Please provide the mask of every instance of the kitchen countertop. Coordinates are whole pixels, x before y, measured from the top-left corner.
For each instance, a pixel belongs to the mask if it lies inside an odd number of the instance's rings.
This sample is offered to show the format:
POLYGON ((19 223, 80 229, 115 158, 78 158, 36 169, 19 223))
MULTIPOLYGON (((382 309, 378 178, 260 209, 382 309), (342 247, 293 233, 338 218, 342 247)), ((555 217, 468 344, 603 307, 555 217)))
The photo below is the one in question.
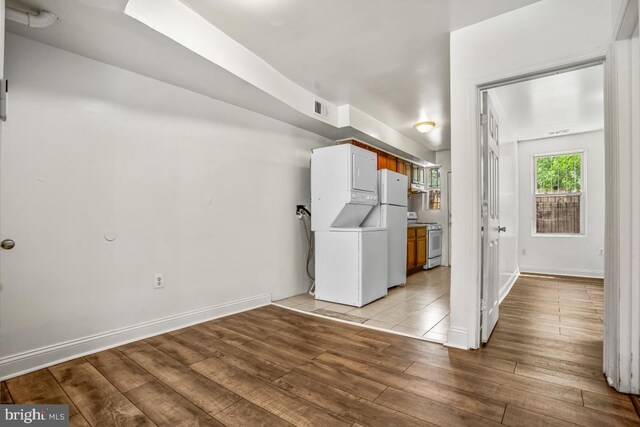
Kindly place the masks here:
POLYGON ((428 226, 425 224, 408 224, 407 227, 410 228, 423 228, 428 226))

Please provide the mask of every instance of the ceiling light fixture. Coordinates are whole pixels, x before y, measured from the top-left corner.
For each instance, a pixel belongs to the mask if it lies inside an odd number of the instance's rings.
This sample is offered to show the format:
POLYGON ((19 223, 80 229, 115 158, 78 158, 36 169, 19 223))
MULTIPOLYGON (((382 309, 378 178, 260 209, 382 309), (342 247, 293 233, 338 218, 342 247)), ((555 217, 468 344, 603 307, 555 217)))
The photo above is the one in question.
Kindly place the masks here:
POLYGON ((436 123, 432 121, 422 121, 424 122, 419 122, 413 125, 416 130, 421 133, 425 134, 429 132, 435 127, 436 123))

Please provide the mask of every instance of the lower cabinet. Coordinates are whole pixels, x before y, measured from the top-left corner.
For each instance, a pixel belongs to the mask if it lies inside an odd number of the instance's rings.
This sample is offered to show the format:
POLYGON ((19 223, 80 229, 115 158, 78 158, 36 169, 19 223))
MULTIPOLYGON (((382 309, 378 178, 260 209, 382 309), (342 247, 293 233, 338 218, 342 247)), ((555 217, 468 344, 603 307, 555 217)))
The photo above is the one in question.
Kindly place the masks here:
POLYGON ((427 262, 427 237, 426 227, 409 227, 407 231, 407 273, 410 274, 422 270, 422 268, 427 262))
POLYGON ((415 269, 416 265, 416 240, 415 235, 412 237, 408 237, 407 244, 407 271, 415 269))

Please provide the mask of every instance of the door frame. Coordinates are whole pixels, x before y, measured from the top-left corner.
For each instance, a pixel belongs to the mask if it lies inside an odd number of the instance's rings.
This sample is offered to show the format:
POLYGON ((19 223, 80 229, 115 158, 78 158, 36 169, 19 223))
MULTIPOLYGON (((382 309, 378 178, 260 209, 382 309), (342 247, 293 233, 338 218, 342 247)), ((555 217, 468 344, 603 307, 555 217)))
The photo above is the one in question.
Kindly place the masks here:
MULTIPOLYGON (((545 69, 515 75, 511 77, 505 77, 498 80, 477 85, 476 90, 477 117, 480 118, 483 111, 483 93, 489 90, 513 84, 579 70, 600 65, 604 65, 605 119, 605 147, 608 143, 607 136, 607 130, 611 125, 607 123, 607 113, 612 110, 606 107, 608 98, 607 93, 607 56, 609 52, 598 52, 591 58, 583 58, 573 63, 560 63, 552 65, 545 69)), ((475 334, 478 346, 482 345, 482 323, 483 309, 482 305, 484 270, 483 253, 487 237, 483 230, 482 208, 480 209, 479 228, 480 275, 478 295, 478 326, 475 334)), ((482 145, 483 141, 483 127, 480 119, 478 120, 477 135, 477 140, 479 144, 480 155, 478 159, 478 181, 480 185, 479 194, 483 194, 482 184, 484 180, 485 171, 483 165, 482 145)), ((605 198, 609 196, 609 185, 606 190, 605 198)), ((608 242, 606 226, 605 228, 605 242, 608 242)), ((607 166, 605 160, 605 176, 607 173, 607 166)))
POLYGON ((518 66, 478 77, 471 77, 459 84, 457 98, 465 101, 464 108, 460 105, 461 134, 467 136, 460 146, 466 149, 465 155, 452 149, 452 166, 456 168, 457 161, 469 168, 463 175, 475 177, 475 182, 455 191, 454 198, 467 200, 472 209, 465 213, 468 219, 457 233, 465 233, 466 246, 452 248, 455 258, 469 261, 463 266, 452 266, 451 311, 452 324, 449 329, 446 346, 463 349, 479 348, 480 274, 480 218, 481 206, 479 202, 480 186, 479 157, 480 89, 588 63, 602 60, 605 70, 605 199, 606 203, 605 222, 606 233, 605 250, 605 295, 604 372, 610 384, 621 392, 640 394, 640 363, 637 362, 640 354, 640 329, 634 321, 640 318, 640 312, 631 310, 632 304, 640 304, 640 291, 636 285, 640 280, 640 270, 631 267, 640 263, 640 249, 634 256, 631 249, 640 244, 630 242, 633 229, 636 235, 640 232, 633 224, 640 216, 640 188, 631 186, 631 181, 639 172, 631 167, 633 155, 640 145, 640 133, 637 129, 638 110, 629 107, 640 98, 640 90, 631 95, 630 65, 636 52, 630 46, 632 32, 639 19, 638 0, 624 0, 628 4, 636 7, 621 7, 615 24, 611 41, 566 56, 547 59, 523 66, 518 66), (634 25, 620 25, 627 20, 635 21, 634 25))
MULTIPOLYGON (((617 72, 613 45, 607 45, 579 55, 561 59, 537 66, 509 73, 470 85, 469 99, 473 102, 472 109, 476 140, 475 149, 479 153, 482 139, 481 115, 482 111, 482 91, 519 82, 584 68, 600 64, 604 65, 605 141, 605 200, 606 204, 605 237, 605 295, 609 295, 609 300, 606 304, 605 317, 604 362, 607 375, 615 370, 617 349, 608 338, 616 333, 614 326, 618 315, 618 304, 612 304, 611 297, 613 292, 617 292, 618 285, 616 272, 620 266, 618 234, 619 225, 616 216, 619 202, 616 192, 618 188, 619 178, 617 171, 619 147, 618 132, 617 88, 616 81, 617 72)), ((476 300, 474 306, 473 323, 469 329, 469 344, 467 348, 480 348, 481 332, 480 326, 482 279, 479 275, 477 282, 476 300)), ((477 251, 479 263, 483 244, 481 208, 479 205, 476 213, 477 251)), ((477 194, 482 194, 482 158, 477 155, 477 194)))
POLYGON ((450 169, 447 173, 447 192, 446 197, 447 205, 447 264, 450 268, 451 264, 451 242, 452 216, 451 218, 452 210, 451 197, 452 175, 450 169))

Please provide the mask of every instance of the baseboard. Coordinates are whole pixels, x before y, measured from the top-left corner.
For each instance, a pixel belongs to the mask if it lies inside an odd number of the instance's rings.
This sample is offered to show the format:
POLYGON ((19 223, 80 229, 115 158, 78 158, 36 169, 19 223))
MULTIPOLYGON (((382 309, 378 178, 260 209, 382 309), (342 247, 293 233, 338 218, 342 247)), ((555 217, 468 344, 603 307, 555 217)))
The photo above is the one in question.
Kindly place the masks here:
POLYGON ((520 265, 520 273, 533 273, 540 274, 559 275, 580 277, 597 278, 604 278, 604 271, 602 270, 573 269, 567 268, 554 268, 544 267, 528 266, 520 265))
POLYGON ((511 290, 513 286, 517 280, 520 274, 520 270, 521 269, 517 268, 516 269, 511 275, 509 279, 501 288, 499 292, 499 302, 501 303, 511 290))
POLYGON ((468 330, 463 328, 453 327, 449 327, 448 333, 447 342, 443 344, 448 347, 451 347, 465 350, 469 350, 468 339, 468 330))
POLYGON ((159 319, 60 343, 0 358, 0 380, 4 380, 86 355, 111 348, 131 342, 179 329, 210 320, 270 304, 272 299, 270 293, 231 302, 166 317, 159 319))

